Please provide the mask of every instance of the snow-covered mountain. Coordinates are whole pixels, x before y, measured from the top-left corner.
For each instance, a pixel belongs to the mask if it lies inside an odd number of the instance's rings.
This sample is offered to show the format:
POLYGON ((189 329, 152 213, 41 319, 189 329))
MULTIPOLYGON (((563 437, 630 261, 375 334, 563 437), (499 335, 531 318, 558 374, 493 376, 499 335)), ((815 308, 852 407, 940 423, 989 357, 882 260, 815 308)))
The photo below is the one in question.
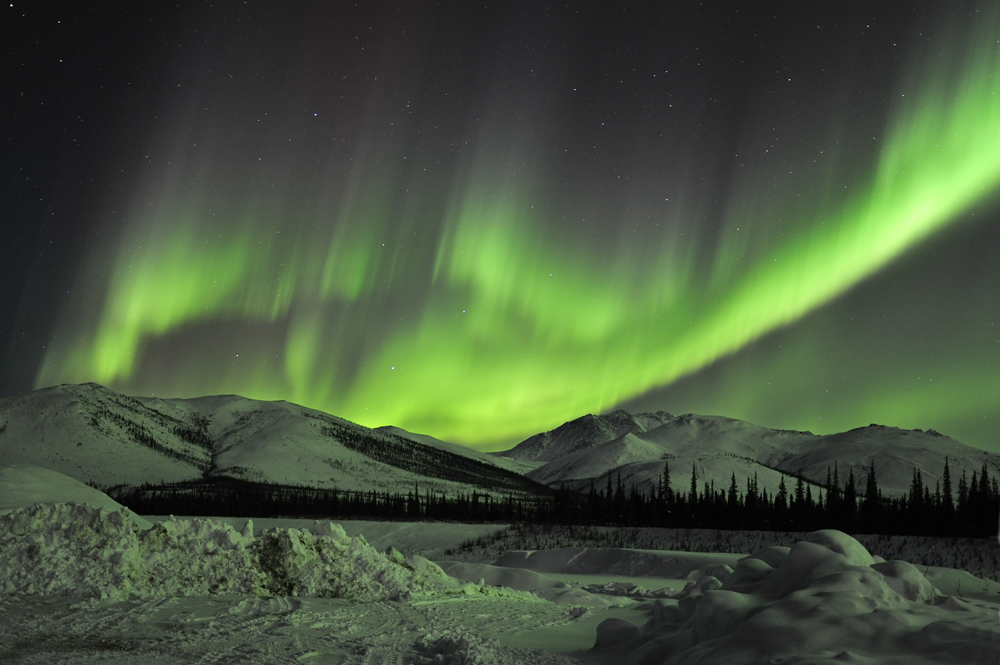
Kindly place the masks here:
POLYGON ((81 480, 106 485, 176 482, 211 477, 226 477, 265 482, 347 490, 408 491, 414 488, 449 493, 492 490, 498 493, 532 491, 541 487, 501 463, 480 459, 481 454, 433 446, 386 431, 373 430, 330 415, 286 402, 264 402, 231 395, 186 399, 141 398, 124 396, 97 384, 56 386, 0 401, 0 460, 4 464, 35 464, 81 480))
POLYGON ((35 464, 81 480, 107 485, 176 482, 218 477, 346 490, 408 491, 415 486, 436 492, 531 491, 542 484, 586 489, 593 482, 600 490, 610 477, 647 491, 657 485, 668 462, 673 490, 687 492, 694 465, 700 490, 707 481, 724 490, 734 473, 741 493, 748 478, 756 476, 759 487, 775 492, 783 477, 790 492, 795 482, 789 476, 799 473, 814 483, 825 485, 827 470, 837 465, 842 484, 852 470, 859 490, 863 490, 870 462, 874 461, 882 494, 895 497, 908 491, 915 468, 932 492, 948 456, 954 492, 963 470, 970 474, 986 464, 992 475, 1000 472, 1000 456, 964 445, 934 431, 906 430, 876 425, 830 435, 770 429, 722 416, 672 415, 666 412, 631 414, 624 411, 584 416, 529 438, 506 452, 487 454, 394 427, 370 429, 322 412, 281 401, 266 402, 230 395, 185 399, 128 397, 96 384, 58 386, 0 400, 0 464, 35 464))
POLYGON ((674 491, 688 491, 693 464, 701 491, 704 482, 714 481, 717 489, 725 489, 735 473, 739 490, 744 491, 746 479, 756 475, 759 487, 774 491, 784 476, 790 492, 792 488, 790 476, 801 473, 806 480, 825 485, 827 469, 836 467, 842 484, 853 470, 858 491, 863 490, 870 463, 874 461, 879 488, 885 496, 897 496, 909 491, 914 470, 919 470, 924 484, 932 488, 941 479, 946 455, 952 474, 952 488, 954 492, 963 469, 970 474, 986 464, 992 474, 1000 470, 1000 455, 972 448, 931 430, 906 430, 876 425, 830 435, 815 435, 809 432, 769 429, 734 419, 717 416, 684 415, 674 416, 662 411, 635 415, 620 410, 604 415, 585 415, 548 432, 537 434, 499 455, 527 462, 544 463, 527 475, 545 484, 584 488, 594 481, 600 489, 610 476, 648 491, 658 483, 668 463, 674 491))
POLYGON ((553 430, 537 434, 520 443, 514 448, 498 455, 525 461, 548 462, 588 450, 601 444, 629 434, 647 431, 668 421, 673 417, 665 412, 634 415, 621 410, 598 416, 589 414, 568 422, 553 430))
POLYGON ((93 481, 105 485, 171 482, 200 478, 212 466, 212 451, 199 437, 204 431, 189 409, 173 409, 165 413, 149 408, 139 400, 121 395, 96 384, 58 386, 0 400, 0 458, 3 464, 33 464, 59 472, 81 481, 93 481))
POLYGON ((382 426, 374 429, 377 431, 390 433, 421 444, 473 459, 523 475, 541 465, 539 462, 529 462, 478 451, 459 444, 444 441, 428 435, 414 433, 395 426, 382 426))

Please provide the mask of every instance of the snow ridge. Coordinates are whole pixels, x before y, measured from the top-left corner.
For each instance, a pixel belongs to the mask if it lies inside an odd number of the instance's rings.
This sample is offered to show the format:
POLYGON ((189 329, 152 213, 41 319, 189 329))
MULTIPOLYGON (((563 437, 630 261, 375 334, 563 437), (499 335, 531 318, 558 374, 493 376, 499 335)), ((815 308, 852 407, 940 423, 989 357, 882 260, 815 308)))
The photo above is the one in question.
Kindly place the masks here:
POLYGON ((408 560, 393 549, 384 554, 375 550, 361 537, 349 538, 338 524, 317 521, 311 530, 272 528, 255 537, 251 521, 240 533, 228 524, 206 519, 166 520, 145 531, 131 519, 127 511, 66 503, 18 508, 0 518, 0 595, 17 596, 42 594, 83 596, 114 600, 151 596, 245 595, 267 597, 275 595, 344 598, 365 601, 409 598, 422 594, 445 592, 450 582, 438 566, 418 557, 408 560))

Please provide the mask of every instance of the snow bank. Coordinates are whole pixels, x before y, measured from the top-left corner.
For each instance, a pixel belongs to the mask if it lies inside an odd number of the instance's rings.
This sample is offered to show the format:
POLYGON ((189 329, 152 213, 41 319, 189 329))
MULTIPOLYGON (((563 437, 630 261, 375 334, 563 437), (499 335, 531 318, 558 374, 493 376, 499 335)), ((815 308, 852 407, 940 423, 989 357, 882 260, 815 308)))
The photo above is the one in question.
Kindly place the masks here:
POLYGON ((338 524, 316 522, 311 530, 275 528, 254 535, 251 522, 240 533, 228 524, 202 519, 162 521, 146 531, 128 517, 125 511, 74 504, 38 504, 0 516, 0 589, 3 595, 55 594, 120 599, 145 596, 282 595, 374 600, 407 598, 426 592, 487 593, 447 578, 438 566, 417 556, 407 559, 393 549, 383 554, 372 548, 362 537, 349 538, 338 524))
MULTIPOLYGON (((119 510, 124 507, 105 494, 75 479, 47 468, 29 464, 0 466, 0 515, 7 513, 16 508, 28 507, 37 503, 78 503, 111 510, 119 510)), ((151 522, 128 511, 129 518, 147 529, 151 526, 151 522)))
POLYGON ((530 551, 507 551, 494 562, 498 566, 529 569, 538 572, 589 575, 617 575, 637 577, 682 578, 688 576, 693 569, 711 570, 735 563, 742 555, 729 553, 709 554, 694 552, 629 549, 616 547, 563 547, 559 548, 530 551))
POLYGON ((533 665, 572 665, 580 661, 539 650, 532 651, 504 646, 495 638, 476 635, 469 633, 453 634, 445 632, 428 634, 414 642, 414 654, 406 662, 416 665, 525 665, 529 662, 533 665))
MULTIPOLYGON (((836 530, 813 532, 791 547, 769 547, 739 561, 731 574, 718 570, 719 577, 707 575, 689 584, 675 602, 652 602, 653 617, 638 636, 615 648, 628 651, 633 662, 641 664, 702 665, 714 664, 739 665, 779 662, 839 663, 846 662, 995 664, 1000 658, 1000 628, 996 622, 996 607, 940 594, 918 569, 904 561, 877 561, 858 541, 836 530)), ((616 634, 628 634, 618 625, 616 634)))

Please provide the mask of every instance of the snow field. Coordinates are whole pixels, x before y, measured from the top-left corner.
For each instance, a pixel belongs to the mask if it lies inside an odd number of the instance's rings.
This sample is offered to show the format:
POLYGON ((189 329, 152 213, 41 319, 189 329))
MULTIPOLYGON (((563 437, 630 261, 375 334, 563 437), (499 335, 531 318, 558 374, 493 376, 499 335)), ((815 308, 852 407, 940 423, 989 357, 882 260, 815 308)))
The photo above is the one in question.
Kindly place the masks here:
POLYGON ((874 557, 858 540, 835 530, 816 531, 788 545, 770 545, 748 555, 578 547, 509 553, 494 563, 432 561, 393 550, 376 551, 361 534, 350 537, 340 525, 315 521, 309 529, 274 527, 256 533, 250 520, 240 528, 210 519, 166 519, 144 530, 125 509, 58 503, 16 508, 0 518, 0 662, 81 664, 100 663, 442 663, 494 665, 584 662, 647 665, 752 665, 768 663, 993 664, 1000 661, 999 586, 959 571, 921 569, 905 561, 874 557), (972 584, 975 594, 958 595, 958 588, 972 584))
MULTIPOLYGON (((689 557, 697 553, 742 553, 757 552, 771 546, 786 546, 804 538, 808 532, 786 532, 646 527, 630 528, 546 525, 517 525, 474 535, 459 545, 451 547, 440 555, 425 550, 420 553, 432 559, 444 558, 475 561, 496 560, 511 551, 580 548, 591 550, 603 548, 656 551, 685 552, 689 557)), ((1000 581, 1000 549, 997 538, 952 538, 871 534, 861 534, 852 536, 870 551, 888 559, 908 561, 922 568, 927 567, 931 576, 935 567, 963 570, 985 580, 1000 581)), ((396 540, 397 546, 403 548, 403 540, 396 540)), ((350 523, 344 522, 345 528, 351 531, 350 523)))

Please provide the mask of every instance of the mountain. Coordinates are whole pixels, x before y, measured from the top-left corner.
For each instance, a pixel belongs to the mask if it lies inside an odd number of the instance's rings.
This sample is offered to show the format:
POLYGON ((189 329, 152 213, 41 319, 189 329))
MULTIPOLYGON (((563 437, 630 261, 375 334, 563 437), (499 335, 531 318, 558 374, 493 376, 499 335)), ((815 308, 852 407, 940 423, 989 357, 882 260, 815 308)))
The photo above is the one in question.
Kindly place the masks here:
POLYGON ((592 483, 599 489, 618 478, 647 492, 657 486, 668 463, 674 491, 688 492, 693 467, 699 492, 707 481, 726 490, 734 474, 741 493, 748 479, 756 476, 759 487, 774 493, 783 479, 791 493, 798 472, 810 483, 825 486, 827 469, 837 468, 841 485, 852 471, 859 491, 863 491, 870 463, 875 463, 880 491, 891 498, 908 492, 915 469, 932 492, 948 456, 954 493, 964 469, 970 476, 985 464, 993 475, 1000 472, 1000 455, 972 448, 931 430, 907 430, 875 425, 829 435, 765 428, 732 418, 663 412, 632 414, 624 411, 582 416, 548 432, 539 433, 503 453, 484 453, 393 427, 370 429, 334 416, 283 401, 267 402, 229 395, 184 399, 128 397, 96 384, 58 386, 0 400, 0 464, 32 464, 103 486, 153 484, 223 478, 346 490, 373 490, 406 493, 414 488, 452 495, 477 490, 499 493, 548 491, 545 486, 587 489, 592 483))
POLYGON ((149 408, 138 400, 118 394, 96 384, 58 386, 0 400, 0 461, 5 464, 32 464, 48 468, 84 482, 91 481, 106 485, 172 482, 199 478, 212 467, 212 451, 199 437, 203 429, 190 412, 165 414, 149 408))
POLYGON ((542 463, 526 475, 545 484, 586 489, 592 482, 600 489, 610 479, 616 482, 619 474, 624 483, 648 491, 657 485, 668 464, 674 491, 688 492, 693 465, 700 491, 704 483, 714 481, 717 489, 727 489, 734 473, 739 490, 744 491, 747 478, 757 476, 759 487, 776 491, 783 477, 790 492, 799 472, 807 482, 825 486, 827 470, 836 467, 842 485, 853 471, 859 492, 863 491, 870 464, 874 461, 878 486, 884 495, 895 497, 909 491, 914 470, 919 470, 925 485, 932 487, 941 479, 946 455, 949 461, 954 492, 963 469, 970 474, 986 464, 992 474, 1000 470, 1000 455, 972 448, 931 430, 907 430, 875 425, 835 434, 821 435, 791 430, 773 430, 730 418, 689 414, 673 416, 665 412, 634 414, 618 411, 603 415, 585 415, 550 431, 535 435, 499 455, 520 461, 542 463))
POLYGON ((941 483, 946 456, 950 468, 953 493, 957 493, 959 479, 964 471, 970 476, 974 472, 978 474, 985 464, 991 476, 1000 472, 1000 455, 971 447, 932 430, 908 430, 874 424, 845 432, 819 436, 810 436, 785 449, 773 451, 764 462, 769 465, 791 472, 801 469, 804 476, 823 482, 826 478, 826 470, 838 463, 841 485, 846 480, 849 473, 853 471, 860 493, 864 488, 870 463, 874 462, 878 484, 884 496, 896 497, 909 491, 915 470, 920 473, 923 485, 934 492, 935 483, 941 483))
POLYGON ((524 461, 549 462, 574 454, 583 452, 608 441, 630 434, 646 431, 651 428, 669 421, 672 417, 667 412, 633 415, 625 411, 619 410, 605 415, 597 416, 589 414, 568 422, 554 430, 537 434, 525 440, 509 451, 498 453, 502 456, 524 461))
POLYGON ((457 444, 444 441, 428 435, 413 433, 395 426, 383 426, 375 428, 376 431, 385 432, 434 448, 465 457, 477 460, 483 463, 505 469, 524 476, 530 471, 541 465, 537 462, 524 461, 482 452, 457 444))
POLYGON ((230 395, 185 399, 127 397, 96 384, 58 386, 0 400, 0 460, 4 464, 32 464, 51 469, 81 481, 109 485, 176 482, 219 477, 322 488, 407 492, 415 488, 454 495, 473 491, 530 492, 547 489, 507 467, 442 447, 431 446, 387 431, 373 430, 331 415, 286 402, 266 402, 230 395))

